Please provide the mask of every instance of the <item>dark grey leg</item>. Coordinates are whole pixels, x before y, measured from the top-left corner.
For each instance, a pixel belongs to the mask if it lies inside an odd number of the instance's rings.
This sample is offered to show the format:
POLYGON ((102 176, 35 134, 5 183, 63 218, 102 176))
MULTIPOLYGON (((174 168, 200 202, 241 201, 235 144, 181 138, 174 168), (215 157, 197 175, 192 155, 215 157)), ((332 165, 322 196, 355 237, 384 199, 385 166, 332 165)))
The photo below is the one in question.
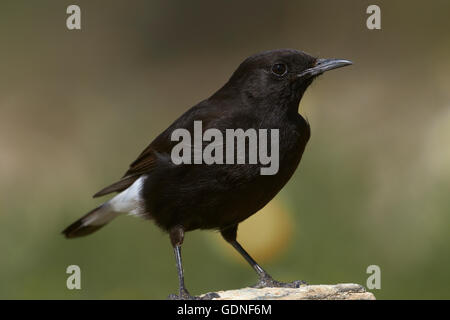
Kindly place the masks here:
POLYGON ((183 242, 184 238, 184 230, 181 226, 177 226, 171 230, 169 234, 170 236, 171 243, 173 247, 175 256, 177 271, 179 282, 179 295, 170 295, 169 298, 172 299, 194 299, 189 293, 185 287, 184 280, 184 274, 182 265, 181 250, 181 246, 183 242))
POLYGON ((221 230, 221 233, 224 239, 228 242, 239 252, 258 274, 259 279, 257 284, 253 287, 257 288, 272 287, 280 287, 297 288, 306 283, 305 281, 299 280, 294 281, 290 283, 285 283, 274 280, 256 261, 252 258, 236 240, 237 236, 237 225, 221 230))
POLYGON ((174 251, 176 262, 178 276, 179 282, 179 295, 173 294, 169 295, 169 299, 178 300, 192 300, 207 299, 218 298, 219 296, 214 293, 210 293, 200 298, 200 297, 191 296, 185 286, 184 279, 184 273, 182 265, 181 250, 181 246, 183 242, 184 238, 184 230, 182 226, 177 226, 170 231, 170 238, 174 251))

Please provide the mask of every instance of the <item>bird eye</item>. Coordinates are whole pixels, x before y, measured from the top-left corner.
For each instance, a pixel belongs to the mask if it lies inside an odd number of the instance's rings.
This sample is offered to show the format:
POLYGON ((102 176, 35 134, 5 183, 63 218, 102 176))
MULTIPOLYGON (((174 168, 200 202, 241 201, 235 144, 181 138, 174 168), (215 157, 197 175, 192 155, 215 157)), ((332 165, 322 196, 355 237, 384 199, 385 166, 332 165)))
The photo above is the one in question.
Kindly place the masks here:
POLYGON ((285 64, 281 63, 277 63, 272 66, 272 72, 278 76, 282 76, 286 74, 287 70, 287 66, 285 64))

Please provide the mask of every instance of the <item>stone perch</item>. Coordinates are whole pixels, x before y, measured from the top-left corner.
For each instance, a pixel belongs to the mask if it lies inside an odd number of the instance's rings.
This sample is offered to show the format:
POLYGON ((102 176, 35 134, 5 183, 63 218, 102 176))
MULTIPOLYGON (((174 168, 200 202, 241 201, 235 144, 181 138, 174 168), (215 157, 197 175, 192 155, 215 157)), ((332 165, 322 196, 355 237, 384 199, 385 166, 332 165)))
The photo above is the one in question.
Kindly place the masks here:
POLYGON ((363 286, 356 284, 337 284, 335 285, 303 285, 299 288, 266 288, 258 289, 249 287, 241 289, 216 292, 220 297, 213 300, 375 300, 375 296, 371 293, 366 291, 363 286))

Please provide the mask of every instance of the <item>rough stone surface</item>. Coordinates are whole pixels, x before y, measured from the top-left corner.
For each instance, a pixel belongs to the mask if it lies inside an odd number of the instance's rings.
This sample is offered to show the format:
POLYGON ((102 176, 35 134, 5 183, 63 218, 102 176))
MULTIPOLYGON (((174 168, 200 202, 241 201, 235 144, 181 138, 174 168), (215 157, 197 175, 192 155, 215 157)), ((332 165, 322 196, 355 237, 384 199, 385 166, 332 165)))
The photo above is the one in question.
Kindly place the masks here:
POLYGON ((299 288, 266 288, 258 289, 250 287, 236 290, 220 291, 216 292, 220 297, 213 300, 375 300, 375 296, 371 293, 366 291, 363 286, 356 284, 337 284, 335 285, 304 285, 299 288))

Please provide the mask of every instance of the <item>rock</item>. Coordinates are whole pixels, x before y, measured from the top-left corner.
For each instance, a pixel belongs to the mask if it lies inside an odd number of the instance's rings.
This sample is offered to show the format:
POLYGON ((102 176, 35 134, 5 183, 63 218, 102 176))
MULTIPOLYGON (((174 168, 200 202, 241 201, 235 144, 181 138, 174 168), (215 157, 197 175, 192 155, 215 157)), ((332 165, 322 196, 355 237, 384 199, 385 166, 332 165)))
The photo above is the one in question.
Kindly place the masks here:
POLYGON ((356 284, 337 284, 335 285, 303 285, 299 288, 266 288, 258 289, 249 287, 241 289, 215 292, 221 297, 213 300, 375 300, 375 296, 371 293, 366 291, 363 286, 356 284))

